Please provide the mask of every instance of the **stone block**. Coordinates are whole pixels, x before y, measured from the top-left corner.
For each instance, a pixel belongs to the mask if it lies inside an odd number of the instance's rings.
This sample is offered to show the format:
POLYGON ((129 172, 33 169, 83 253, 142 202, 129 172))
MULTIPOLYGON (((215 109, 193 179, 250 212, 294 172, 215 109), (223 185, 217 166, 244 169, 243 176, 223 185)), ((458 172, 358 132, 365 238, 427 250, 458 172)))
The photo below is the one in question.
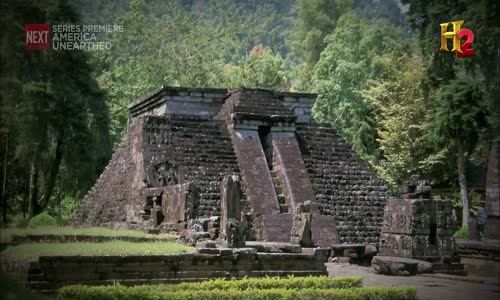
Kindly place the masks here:
POLYGON ((416 275, 418 271, 418 261, 412 259, 397 257, 379 256, 375 256, 372 260, 372 268, 375 273, 387 275, 402 276, 407 276, 416 275))

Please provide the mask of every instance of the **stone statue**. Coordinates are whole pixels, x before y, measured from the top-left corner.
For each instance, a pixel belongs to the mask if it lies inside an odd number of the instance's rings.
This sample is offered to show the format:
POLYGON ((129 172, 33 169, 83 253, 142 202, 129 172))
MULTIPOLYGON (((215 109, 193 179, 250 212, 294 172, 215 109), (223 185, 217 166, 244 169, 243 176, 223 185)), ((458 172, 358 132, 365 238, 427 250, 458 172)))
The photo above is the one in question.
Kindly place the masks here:
POLYGON ((312 233, 311 229, 312 225, 312 214, 310 210, 311 201, 305 201, 304 203, 297 206, 296 211, 294 218, 293 223, 291 234, 291 243, 297 243, 303 247, 313 247, 314 245, 312 238, 312 233))
POLYGON ((402 199, 431 199, 431 187, 427 180, 420 180, 418 175, 411 175, 408 181, 405 182, 402 187, 402 199))
POLYGON ((244 224, 233 218, 229 218, 227 221, 226 226, 226 237, 227 245, 230 247, 241 247, 245 246, 245 237, 246 233, 245 231, 244 224))

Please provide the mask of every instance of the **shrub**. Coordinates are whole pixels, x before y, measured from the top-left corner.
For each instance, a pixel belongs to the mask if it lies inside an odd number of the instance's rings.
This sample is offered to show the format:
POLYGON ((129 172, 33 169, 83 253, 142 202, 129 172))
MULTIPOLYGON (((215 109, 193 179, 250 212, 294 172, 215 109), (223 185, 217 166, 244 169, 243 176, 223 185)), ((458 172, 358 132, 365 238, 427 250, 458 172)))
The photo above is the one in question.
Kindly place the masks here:
POLYGON ((12 222, 14 226, 14 227, 19 228, 24 228, 28 227, 29 223, 29 220, 24 218, 21 214, 20 214, 13 216, 12 222))
POLYGON ((240 290, 253 289, 277 289, 281 288, 286 289, 297 289, 316 288, 320 289, 329 288, 346 288, 361 287, 363 279, 359 276, 332 278, 327 276, 311 277, 298 277, 290 276, 286 278, 275 277, 255 278, 231 279, 233 280, 220 279, 216 279, 200 282, 187 282, 174 285, 163 285, 159 286, 159 289, 165 291, 190 290, 223 290, 236 289, 240 290))
POLYGON ((272 299, 328 299, 335 300, 339 299, 358 300, 370 299, 407 300, 417 299, 416 294, 416 289, 412 287, 372 287, 337 289, 327 289, 311 288, 298 290, 294 289, 252 289, 242 290, 234 289, 222 290, 218 289, 210 290, 191 290, 163 291, 159 290, 152 286, 130 287, 126 287, 119 285, 105 287, 101 286, 89 286, 75 285, 60 289, 57 295, 57 299, 68 299, 75 300, 84 299, 88 300, 97 299, 180 299, 184 300, 199 299, 208 300, 213 299, 230 300, 228 299, 249 300, 272 299))
POLYGON ((455 238, 466 239, 468 238, 468 230, 466 228, 462 227, 454 233, 454 236, 455 238))
POLYGON ((29 226, 32 227, 51 226, 55 226, 57 225, 57 221, 53 217, 46 213, 40 213, 32 218, 30 223, 29 226))
POLYGON ((70 221, 77 209, 79 205, 79 199, 71 195, 66 195, 58 201, 51 202, 47 208, 47 212, 51 215, 56 216, 59 225, 66 225, 70 221))

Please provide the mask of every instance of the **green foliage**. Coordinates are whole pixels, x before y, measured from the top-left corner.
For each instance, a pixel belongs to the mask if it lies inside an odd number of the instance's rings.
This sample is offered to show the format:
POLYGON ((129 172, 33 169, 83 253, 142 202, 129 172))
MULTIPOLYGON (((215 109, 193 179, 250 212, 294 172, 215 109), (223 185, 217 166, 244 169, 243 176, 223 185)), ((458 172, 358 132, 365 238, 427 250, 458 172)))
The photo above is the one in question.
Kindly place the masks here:
POLYGON ((320 58, 322 52, 328 43, 324 38, 331 34, 337 25, 337 21, 341 15, 348 11, 352 4, 352 0, 299 0, 296 4, 296 8, 298 16, 295 22, 295 30, 292 35, 290 42, 292 50, 292 54, 290 58, 293 70, 293 80, 292 85, 295 90, 304 91, 313 91, 314 87, 312 82, 313 68, 320 58))
POLYGON ((222 87, 224 80, 224 64, 234 62, 244 45, 237 37, 235 28, 231 27, 223 28, 218 27, 213 21, 191 14, 184 10, 177 2, 158 2, 147 6, 143 0, 132 0, 128 10, 116 20, 126 28, 125 34, 115 34, 110 37, 113 44, 113 51, 104 51, 98 59, 102 72, 99 77, 99 81, 108 93, 111 112, 113 119, 111 130, 117 144, 126 128, 128 117, 127 105, 162 85, 200 87, 222 87))
POLYGON ((240 66, 236 66, 226 65, 224 69, 225 73, 224 75, 228 87, 237 88, 242 86, 266 88, 280 91, 286 85, 286 79, 283 68, 283 60, 279 54, 273 55, 271 51, 261 46, 253 48, 250 54, 242 61, 240 66))
POLYGON ((394 52, 393 57, 401 54, 399 49, 400 37, 400 32, 389 24, 385 22, 379 22, 372 24, 368 24, 352 13, 344 14, 338 21, 337 26, 331 35, 326 38, 327 46, 323 52, 315 68, 314 80, 319 92, 313 111, 314 118, 320 122, 328 123, 337 128, 347 141, 353 144, 353 149, 366 158, 374 159, 378 156, 377 151, 375 121, 375 113, 369 102, 362 95, 361 91, 367 88, 369 81, 373 79, 382 80, 386 79, 386 71, 387 63, 382 63, 377 57, 384 54, 394 52))
POLYGON ((322 52, 326 45, 324 38, 334 30, 338 19, 344 13, 352 6, 352 0, 299 0, 297 3, 298 18, 295 25, 297 29, 293 45, 295 53, 306 63, 313 66, 319 59, 322 52))
POLYGON ((468 239, 468 229, 463 227, 459 227, 461 228, 455 232, 453 236, 456 238, 463 239, 468 239))
POLYGON ((215 279, 201 282, 185 283, 181 283, 177 285, 162 285, 159 290, 170 291, 193 290, 225 290, 236 289, 240 290, 255 289, 304 289, 309 288, 313 289, 332 288, 353 288, 362 286, 362 277, 357 276, 333 278, 327 276, 311 277, 298 277, 290 276, 286 278, 275 277, 257 278, 248 278, 227 280, 225 279, 215 279))
POLYGON ((24 35, 24 25, 34 21, 51 24, 72 24, 79 23, 79 17, 75 9, 64 0, 36 1, 23 2, 8 0, 2 7, 2 25, 7 28, 2 37, 2 56, 9 59, 2 59, 0 67, 1 96, 0 109, 0 128, 2 132, 8 131, 9 142, 8 163, 9 174, 7 187, 10 205, 27 196, 30 177, 34 179, 30 199, 35 214, 45 209, 51 201, 56 191, 81 195, 86 192, 103 168, 110 156, 111 147, 108 130, 109 118, 108 109, 95 79, 88 54, 82 51, 24 51, 24 40, 18 38, 24 35))
MULTIPOLYGON (((29 226, 30 221, 22 216, 22 214, 18 214, 13 217, 12 224, 17 228, 25 228, 29 226)), ((5 230, 8 230, 6 229, 2 229, 2 242, 3 240, 3 236, 5 236, 5 230)))
MULTIPOLYGON (((348 285, 336 288, 324 287, 317 287, 316 281, 325 282, 323 277, 314 278, 314 277, 298 280, 292 277, 285 279, 266 278, 258 279, 244 279, 240 282, 253 282, 255 287, 242 286, 241 288, 233 287, 233 282, 237 283, 241 280, 234 280, 226 281, 222 279, 199 284, 183 283, 179 285, 155 285, 126 287, 121 285, 95 287, 78 285, 64 287, 58 290, 57 299, 159 299, 354 299, 416 299, 416 289, 411 287, 352 287, 348 285), (294 286, 289 282, 314 282, 313 287, 294 286), (223 288, 214 288, 215 285, 223 288), (196 287, 205 287, 200 290, 196 287), (269 281, 274 284, 268 285, 269 281), (228 285, 223 285, 224 281, 228 285)), ((351 278, 328 278, 330 282, 340 281, 349 282, 351 278)), ((353 282, 359 282, 358 278, 353 282)))
POLYGON ((413 174, 419 174, 425 178, 432 178, 432 174, 436 174, 438 168, 443 168, 443 163, 439 156, 435 157, 433 161, 429 160, 429 154, 433 149, 425 138, 425 126, 429 119, 430 107, 425 105, 420 83, 425 71, 425 64, 415 39, 402 42, 410 48, 407 54, 396 51, 389 52, 373 58, 373 63, 384 70, 384 76, 380 79, 375 78, 369 81, 365 89, 360 92, 361 96, 365 99, 374 110, 376 124, 378 149, 382 155, 382 159, 371 162, 375 170, 392 186, 394 190, 398 190, 401 184, 413 174))
POLYGON ((55 216, 59 225, 64 225, 68 223, 77 209, 79 205, 80 201, 75 197, 68 194, 63 197, 63 198, 53 202, 47 208, 47 212, 51 215, 55 216))
POLYGON ((483 91, 480 82, 471 78, 463 79, 451 79, 448 84, 443 84, 436 95, 436 105, 430 122, 428 128, 431 135, 430 139, 438 145, 442 146, 459 143, 465 145, 466 150, 471 150, 476 144, 479 136, 488 125, 487 118, 487 107, 483 99, 483 91))
POLYGON ((57 225, 57 223, 56 219, 48 214, 49 213, 44 212, 39 214, 32 218, 30 222, 29 227, 34 228, 44 226, 53 226, 57 225))

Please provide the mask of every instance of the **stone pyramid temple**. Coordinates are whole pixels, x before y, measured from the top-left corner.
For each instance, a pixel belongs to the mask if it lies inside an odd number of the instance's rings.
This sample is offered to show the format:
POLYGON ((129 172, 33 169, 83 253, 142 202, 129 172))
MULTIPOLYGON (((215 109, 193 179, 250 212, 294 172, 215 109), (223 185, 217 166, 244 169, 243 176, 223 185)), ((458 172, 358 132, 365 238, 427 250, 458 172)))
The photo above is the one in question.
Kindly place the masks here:
POLYGON ((130 121, 127 135, 117 148, 105 170, 85 198, 73 222, 80 225, 100 225, 161 231, 181 231, 198 225, 200 233, 214 240, 222 235, 229 219, 233 218, 246 225, 246 240, 289 242, 294 221, 299 207, 306 203, 312 217, 310 232, 315 245, 326 246, 343 243, 378 244, 384 213, 384 206, 389 196, 388 188, 337 133, 335 129, 315 123, 310 114, 316 98, 315 94, 277 92, 261 89, 240 88, 236 90, 163 87, 129 106, 130 121))

